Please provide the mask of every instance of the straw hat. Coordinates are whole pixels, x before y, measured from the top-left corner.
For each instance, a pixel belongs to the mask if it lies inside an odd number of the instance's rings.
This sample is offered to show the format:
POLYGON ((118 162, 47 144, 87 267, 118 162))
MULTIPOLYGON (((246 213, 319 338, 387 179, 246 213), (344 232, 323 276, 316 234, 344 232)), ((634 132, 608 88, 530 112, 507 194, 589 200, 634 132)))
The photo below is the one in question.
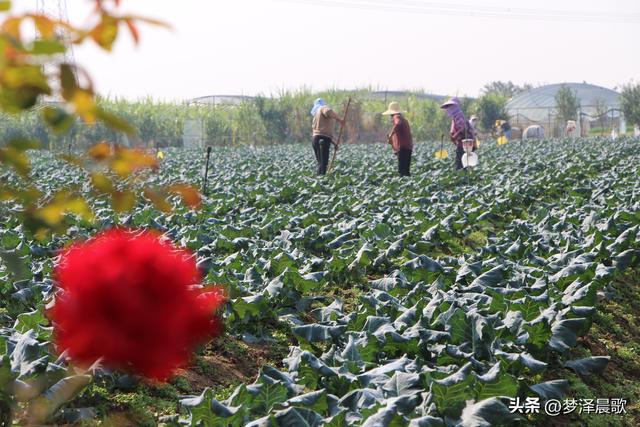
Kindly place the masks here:
POLYGON ((400 106, 398 102, 391 102, 389 105, 388 110, 382 113, 384 115, 389 115, 402 114, 405 112, 400 110, 400 106))
POLYGON ((460 103, 457 97, 453 97, 446 102, 441 105, 440 108, 445 109, 449 107, 456 106, 460 106, 460 103))

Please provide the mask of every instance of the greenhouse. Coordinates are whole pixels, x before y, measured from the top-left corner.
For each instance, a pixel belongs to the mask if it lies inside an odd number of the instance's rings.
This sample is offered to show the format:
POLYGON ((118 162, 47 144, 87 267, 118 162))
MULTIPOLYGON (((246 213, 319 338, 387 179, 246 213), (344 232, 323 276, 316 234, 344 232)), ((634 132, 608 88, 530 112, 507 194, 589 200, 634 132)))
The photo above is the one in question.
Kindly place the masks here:
POLYGON ((563 83, 542 86, 521 93, 512 98, 507 104, 507 109, 511 119, 512 125, 523 129, 531 125, 541 125, 550 136, 561 136, 566 124, 557 117, 556 102, 555 97, 559 90, 564 87, 571 89, 576 95, 580 104, 580 108, 578 120, 580 124, 581 133, 588 133, 590 128, 598 127, 603 131, 610 131, 614 126, 624 132, 625 125, 620 108, 620 94, 614 90, 585 83, 563 83))

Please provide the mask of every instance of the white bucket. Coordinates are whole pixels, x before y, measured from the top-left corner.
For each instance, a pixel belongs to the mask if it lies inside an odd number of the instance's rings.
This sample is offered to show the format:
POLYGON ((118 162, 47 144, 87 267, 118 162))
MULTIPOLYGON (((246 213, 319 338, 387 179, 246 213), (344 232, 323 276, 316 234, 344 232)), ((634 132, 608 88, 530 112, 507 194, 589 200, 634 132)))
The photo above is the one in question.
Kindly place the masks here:
POLYGON ((461 161, 464 168, 470 167, 472 168, 477 166, 479 162, 478 154, 472 152, 470 153, 465 153, 462 157, 461 161))
POLYGON ((465 152, 468 153, 468 154, 473 152, 473 148, 475 143, 475 140, 471 139, 464 139, 462 142, 465 152))

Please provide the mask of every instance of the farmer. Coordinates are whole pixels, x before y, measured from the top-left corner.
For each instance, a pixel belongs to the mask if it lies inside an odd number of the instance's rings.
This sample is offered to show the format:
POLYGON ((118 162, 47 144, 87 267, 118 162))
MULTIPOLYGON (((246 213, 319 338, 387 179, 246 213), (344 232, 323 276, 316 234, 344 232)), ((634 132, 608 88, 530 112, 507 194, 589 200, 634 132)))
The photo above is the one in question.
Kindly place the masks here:
POLYGON ((511 138, 511 127, 508 121, 506 120, 501 120, 500 129, 501 127, 502 133, 505 136, 506 138, 508 142, 511 138))
POLYGON ((474 133, 475 133, 476 137, 474 145, 474 150, 480 147, 479 146, 480 142, 478 138, 478 125, 479 119, 476 115, 472 115, 470 119, 469 120, 469 124, 474 133))
POLYGON ((476 115, 472 115, 470 119, 469 118, 469 123, 474 132, 477 132, 478 118, 476 115))
POLYGON ((567 123, 565 130, 565 137, 571 138, 575 138, 575 133, 577 129, 576 121, 572 120, 568 120, 567 123))
POLYGON ((618 129, 614 126, 612 128, 611 134, 611 138, 612 140, 616 140, 619 136, 618 129))
MULTIPOLYGON (((467 139, 476 140, 476 135, 474 130, 466 119, 462 110, 458 99, 454 97, 440 106, 445 110, 447 114, 452 120, 450 132, 451 140, 456 146, 455 168, 458 170, 463 168, 462 159, 465 152, 463 144, 463 140, 467 139)), ((476 150, 475 143, 474 145, 474 151, 476 150)))
POLYGON ((317 175, 325 175, 327 171, 330 149, 330 144, 334 144, 336 151, 338 147, 333 138, 334 130, 336 121, 341 124, 344 124, 344 120, 339 117, 326 103, 322 98, 317 98, 311 111, 313 118, 313 136, 312 145, 315 155, 317 163, 317 175))
POLYGON ((410 169, 413 146, 413 142, 411 130, 409 123, 400 109, 399 103, 395 102, 391 102, 387 111, 381 114, 392 116, 393 124, 392 132, 388 136, 388 141, 392 146, 394 152, 398 159, 398 170, 400 176, 410 176, 410 169))

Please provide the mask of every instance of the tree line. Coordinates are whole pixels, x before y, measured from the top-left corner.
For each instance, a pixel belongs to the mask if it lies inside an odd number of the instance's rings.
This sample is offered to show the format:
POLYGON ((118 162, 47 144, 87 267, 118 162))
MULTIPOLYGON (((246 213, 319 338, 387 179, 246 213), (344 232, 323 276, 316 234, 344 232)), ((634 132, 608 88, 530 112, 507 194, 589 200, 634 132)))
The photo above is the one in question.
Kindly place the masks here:
MULTIPOLYGON (((354 91, 332 90, 320 93, 305 91, 287 91, 272 97, 261 96, 245 99, 235 105, 204 105, 189 103, 174 103, 157 101, 150 98, 134 101, 100 98, 96 101, 103 109, 127 121, 136 131, 135 137, 127 137, 117 129, 102 122, 87 124, 78 119, 65 126, 65 132, 58 132, 40 119, 40 111, 36 108, 24 114, 14 115, 4 112, 0 118, 0 140, 8 141, 17 138, 28 138, 40 141, 43 147, 57 150, 84 148, 101 141, 114 141, 131 145, 161 146, 182 146, 186 127, 196 128, 206 144, 219 146, 248 144, 257 145, 295 143, 308 140, 309 134, 309 109, 316 97, 323 97, 338 111, 342 111, 348 97, 353 99, 344 140, 351 142, 376 142, 384 140, 388 127, 387 119, 379 114, 386 109, 385 100, 370 98, 370 89, 354 91)), ((509 99, 522 92, 533 88, 531 84, 518 85, 511 82, 496 81, 485 85, 479 98, 461 97, 462 107, 467 116, 474 114, 479 117, 480 130, 485 133, 493 132, 496 119, 510 119, 506 106, 509 99)), ((445 114, 439 107, 440 101, 425 97, 419 92, 409 92, 401 103, 417 140, 436 140, 448 131, 449 122, 445 114)), ((556 96, 556 108, 560 121, 575 120, 581 105, 577 94, 568 87, 562 87, 556 96)), ((621 99, 624 114, 631 125, 640 123, 640 85, 631 83, 623 87, 621 99)))

